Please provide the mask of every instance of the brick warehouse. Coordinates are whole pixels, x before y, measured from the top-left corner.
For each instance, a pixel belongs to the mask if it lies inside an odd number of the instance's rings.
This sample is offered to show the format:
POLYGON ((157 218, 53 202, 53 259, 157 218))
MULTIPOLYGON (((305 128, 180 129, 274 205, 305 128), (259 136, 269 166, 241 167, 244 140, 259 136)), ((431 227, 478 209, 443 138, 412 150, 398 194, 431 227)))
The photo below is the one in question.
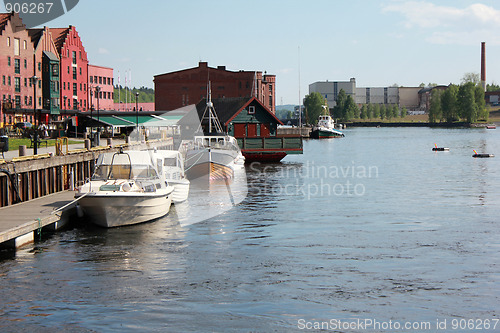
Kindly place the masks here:
POLYGON ((172 110, 188 105, 197 103, 204 98, 206 98, 208 81, 210 80, 212 89, 212 98, 255 97, 270 110, 275 114, 275 90, 276 76, 256 71, 227 71, 225 66, 219 66, 216 68, 208 67, 208 62, 199 62, 198 67, 162 74, 154 76, 155 92, 155 109, 167 111, 172 110))

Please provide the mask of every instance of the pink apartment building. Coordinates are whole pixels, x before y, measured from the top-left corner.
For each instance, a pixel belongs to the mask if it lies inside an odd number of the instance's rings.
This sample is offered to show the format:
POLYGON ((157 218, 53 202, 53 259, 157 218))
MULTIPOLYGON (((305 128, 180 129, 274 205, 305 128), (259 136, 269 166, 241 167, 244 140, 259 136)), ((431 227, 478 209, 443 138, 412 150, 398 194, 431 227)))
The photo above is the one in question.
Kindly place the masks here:
POLYGON ((89 80, 88 78, 89 88, 89 97, 88 95, 89 106, 93 106, 94 110, 104 110, 114 110, 114 100, 113 102, 114 94, 113 69, 108 67, 98 66, 89 64, 88 67, 89 80))

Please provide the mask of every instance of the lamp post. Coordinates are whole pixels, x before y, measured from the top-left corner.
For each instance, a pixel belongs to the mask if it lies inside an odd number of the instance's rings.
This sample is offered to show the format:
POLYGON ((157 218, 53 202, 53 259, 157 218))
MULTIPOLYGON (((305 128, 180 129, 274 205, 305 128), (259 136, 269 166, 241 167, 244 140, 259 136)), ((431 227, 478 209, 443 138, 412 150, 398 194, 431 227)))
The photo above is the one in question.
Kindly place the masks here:
POLYGON ((34 105, 33 103, 34 109, 34 139, 33 137, 34 144, 34 148, 33 152, 36 156, 38 152, 38 134, 37 121, 37 117, 36 104, 37 106, 36 99, 36 86, 39 79, 35 74, 32 78, 33 87, 33 97, 34 105))
POLYGON ((100 110, 99 103, 101 87, 99 86, 98 86, 94 89, 96 90, 97 106, 97 116, 99 124, 97 131, 97 136, 95 140, 97 146, 101 145, 100 144, 100 129, 101 131, 100 125, 99 108, 100 110))
POLYGON ((137 92, 135 93, 136 97, 136 127, 138 130, 138 100, 139 92, 137 92))
MULTIPOLYGON (((93 103, 92 99, 93 95, 93 91, 94 90, 90 89, 90 104, 91 120, 91 124, 92 124, 93 118, 93 103)), ((91 130, 90 137, 92 141, 93 130, 92 126, 91 127, 90 126, 91 130)))

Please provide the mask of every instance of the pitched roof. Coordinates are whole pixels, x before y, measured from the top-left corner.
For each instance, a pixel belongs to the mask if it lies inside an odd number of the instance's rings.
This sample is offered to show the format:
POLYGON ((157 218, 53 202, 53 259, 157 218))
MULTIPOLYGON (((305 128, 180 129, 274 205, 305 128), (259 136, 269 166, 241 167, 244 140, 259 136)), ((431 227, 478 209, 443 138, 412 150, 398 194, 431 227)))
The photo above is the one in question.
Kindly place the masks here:
MULTIPOLYGON (((255 97, 250 98, 246 97, 238 97, 234 98, 220 98, 212 100, 215 111, 218 117, 221 124, 226 125, 242 110, 247 106, 253 102, 257 102, 262 108, 268 112, 270 116, 274 118, 278 124, 282 124, 280 120, 265 106, 255 97)), ((202 119, 205 110, 206 104, 206 99, 202 99, 196 106, 198 113, 199 119, 202 119)))
POLYGON ((0 32, 4 30, 6 25, 10 18, 12 14, 13 13, 0 13, 0 32))
POLYGON ((49 28, 50 32, 51 32, 54 43, 59 53, 60 53, 65 40, 66 40, 66 37, 70 30, 70 28, 49 28))
POLYGON ((36 49, 40 40, 42 36, 43 32, 44 29, 39 28, 37 29, 28 29, 28 33, 30 37, 35 49, 36 49))

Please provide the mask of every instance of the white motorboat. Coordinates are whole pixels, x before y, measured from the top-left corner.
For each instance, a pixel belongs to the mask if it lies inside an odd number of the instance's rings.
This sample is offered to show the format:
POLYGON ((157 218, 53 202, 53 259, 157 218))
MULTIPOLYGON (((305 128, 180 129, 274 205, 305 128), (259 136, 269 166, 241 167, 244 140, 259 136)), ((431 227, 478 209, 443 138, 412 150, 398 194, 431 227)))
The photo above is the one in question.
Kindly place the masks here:
POLYGON ((185 168, 187 176, 190 180, 197 179, 207 179, 210 181, 233 179, 234 175, 234 170, 235 166, 240 167, 244 164, 244 158, 239 147, 236 139, 224 132, 216 113, 211 100, 210 82, 209 84, 207 104, 200 122, 199 131, 203 131, 204 135, 195 136, 194 140, 181 147, 185 152, 185 168))
POLYGON ((104 153, 98 157, 94 174, 91 179, 79 188, 75 198, 79 199, 79 203, 84 213, 88 215, 93 223, 105 227, 113 227, 129 225, 145 222, 164 216, 169 212, 172 200, 171 195, 174 188, 168 184, 163 177, 159 175, 150 153, 146 151, 122 151, 115 153, 104 153))
POLYGON ((187 200, 189 192, 190 182, 185 175, 183 157, 179 151, 169 150, 154 150, 153 156, 156 160, 157 169, 163 176, 166 180, 168 184, 174 187, 174 190, 172 194, 172 202, 175 204, 187 200))
POLYGON ((324 138, 345 137, 342 131, 335 129, 335 123, 333 119, 328 115, 320 115, 319 117, 317 126, 314 127, 311 132, 311 138, 321 139, 324 138))

